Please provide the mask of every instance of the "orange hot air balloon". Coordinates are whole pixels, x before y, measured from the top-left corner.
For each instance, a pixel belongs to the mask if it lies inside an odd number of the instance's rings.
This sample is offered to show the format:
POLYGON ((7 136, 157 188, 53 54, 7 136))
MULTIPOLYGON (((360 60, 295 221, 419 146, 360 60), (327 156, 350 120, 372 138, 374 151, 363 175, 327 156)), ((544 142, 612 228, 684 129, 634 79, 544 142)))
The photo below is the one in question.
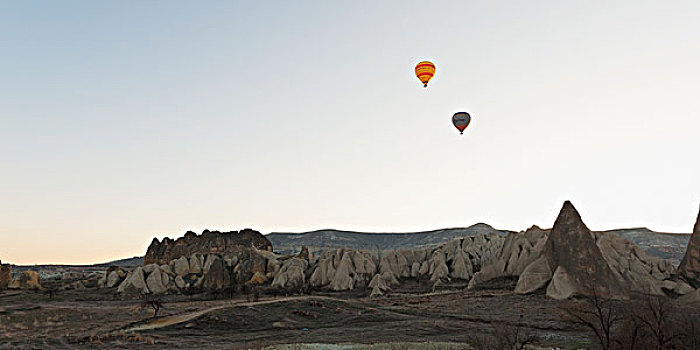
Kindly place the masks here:
POLYGON ((415 73, 418 78, 424 85, 424 87, 427 87, 428 82, 432 79, 435 74, 436 68, 432 62, 428 61, 422 61, 416 65, 415 69, 415 73))

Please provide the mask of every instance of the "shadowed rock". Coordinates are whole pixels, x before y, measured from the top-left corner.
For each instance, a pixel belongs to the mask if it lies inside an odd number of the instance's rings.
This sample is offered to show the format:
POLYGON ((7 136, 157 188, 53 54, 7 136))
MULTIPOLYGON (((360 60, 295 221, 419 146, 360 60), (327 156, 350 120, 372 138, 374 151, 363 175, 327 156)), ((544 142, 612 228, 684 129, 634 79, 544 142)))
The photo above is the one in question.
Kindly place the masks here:
POLYGON ((700 287, 700 211, 693 230, 693 232, 687 247, 686 252, 678 268, 678 273, 688 281, 693 286, 697 288, 700 287))
MULTIPOLYGON (((206 230, 199 236, 193 232, 189 231, 182 237, 175 240, 166 237, 161 243, 155 237, 149 246, 144 259, 144 265, 155 263, 158 264, 166 264, 175 259, 182 257, 189 257, 198 252, 201 256, 209 254, 217 254, 225 257, 238 250, 253 247, 260 250, 272 251, 272 245, 268 239, 263 236, 260 232, 249 229, 245 229, 239 232, 235 231, 227 232, 212 231, 206 230)), ((198 261, 200 269, 204 262, 198 261)))
POLYGON ((29 270, 25 271, 14 279, 9 285, 9 289, 31 289, 35 290, 43 288, 40 283, 40 277, 37 271, 29 270))
POLYGON ((604 258, 601 251, 596 243, 594 234, 586 227, 577 211, 570 202, 566 201, 563 206, 545 245, 544 255, 552 272, 561 266, 568 273, 568 279, 576 292, 583 294, 590 294, 595 290, 599 292, 614 295, 624 293, 623 287, 604 258))
POLYGON ((2 264, 0 261, 0 290, 2 290, 7 289, 9 285, 11 282, 11 277, 12 269, 11 265, 6 264, 2 264))
POLYGON ((230 271, 227 267, 222 259, 216 255, 210 255, 209 258, 211 261, 207 270, 203 277, 204 278, 203 287, 207 290, 213 291, 222 289, 229 286, 231 283, 231 278, 230 271))

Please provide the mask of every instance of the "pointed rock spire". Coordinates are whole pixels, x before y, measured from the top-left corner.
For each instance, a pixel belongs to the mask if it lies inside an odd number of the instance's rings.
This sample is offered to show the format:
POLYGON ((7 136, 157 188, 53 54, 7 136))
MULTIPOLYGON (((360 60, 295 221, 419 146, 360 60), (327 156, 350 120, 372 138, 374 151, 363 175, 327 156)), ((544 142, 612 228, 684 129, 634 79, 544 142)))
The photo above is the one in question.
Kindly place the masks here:
POLYGON ((566 270, 569 278, 576 291, 585 294, 590 294, 594 289, 600 293, 607 293, 617 295, 624 293, 621 283, 605 260, 600 249, 597 245, 593 234, 583 222, 580 215, 570 201, 566 201, 563 206, 549 236, 545 245, 544 253, 551 271, 555 271, 560 266, 566 270))
POLYGON ((695 225, 684 256, 678 268, 678 272, 694 287, 700 287, 700 210, 695 225))

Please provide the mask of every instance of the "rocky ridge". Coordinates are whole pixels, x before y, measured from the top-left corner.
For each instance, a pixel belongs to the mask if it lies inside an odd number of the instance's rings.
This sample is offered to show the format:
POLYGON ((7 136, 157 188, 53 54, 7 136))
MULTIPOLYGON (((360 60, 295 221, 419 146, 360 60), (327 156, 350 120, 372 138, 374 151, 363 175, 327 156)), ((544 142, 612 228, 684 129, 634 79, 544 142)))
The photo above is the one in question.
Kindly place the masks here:
POLYGON ((233 254, 237 251, 252 248, 259 250, 272 251, 272 245, 269 240, 259 232, 249 229, 239 231, 224 232, 204 230, 202 234, 198 235, 191 231, 186 232, 183 237, 173 240, 167 237, 161 242, 155 237, 150 245, 144 257, 143 265, 156 264, 166 264, 169 262, 182 257, 188 257, 195 253, 204 254, 211 254, 222 255, 233 254))

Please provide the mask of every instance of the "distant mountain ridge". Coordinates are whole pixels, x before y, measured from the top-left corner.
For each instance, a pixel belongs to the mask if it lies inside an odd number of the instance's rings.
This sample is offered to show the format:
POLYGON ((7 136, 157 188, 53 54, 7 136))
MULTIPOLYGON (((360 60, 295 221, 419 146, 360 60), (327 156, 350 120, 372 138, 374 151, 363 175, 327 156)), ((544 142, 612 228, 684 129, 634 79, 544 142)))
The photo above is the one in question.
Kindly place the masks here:
POLYGON ((319 250, 323 248, 340 248, 344 247, 356 249, 374 250, 397 249, 441 244, 457 237, 465 237, 480 234, 488 234, 507 235, 510 231, 496 229, 487 224, 481 223, 464 228, 451 228, 409 233, 379 233, 346 231, 331 229, 326 229, 300 233, 290 233, 274 232, 265 236, 272 242, 275 252, 286 254, 298 252, 303 245, 312 250, 319 250))

